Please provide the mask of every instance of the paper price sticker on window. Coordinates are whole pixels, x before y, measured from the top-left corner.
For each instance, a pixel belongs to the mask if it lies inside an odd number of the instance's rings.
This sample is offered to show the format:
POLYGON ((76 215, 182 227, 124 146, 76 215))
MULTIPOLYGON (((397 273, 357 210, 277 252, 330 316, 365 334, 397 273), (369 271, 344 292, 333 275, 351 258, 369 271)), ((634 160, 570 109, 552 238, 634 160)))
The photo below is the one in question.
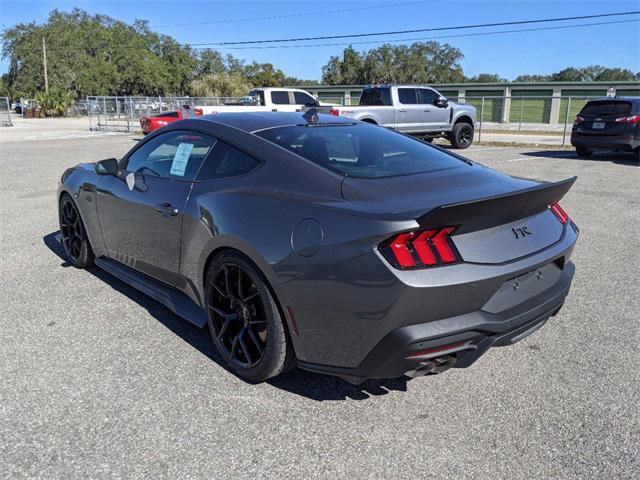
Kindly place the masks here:
POLYGON ((190 143, 180 143, 177 149, 173 159, 170 171, 170 174, 174 176, 184 176, 192 149, 194 148, 194 145, 190 143))

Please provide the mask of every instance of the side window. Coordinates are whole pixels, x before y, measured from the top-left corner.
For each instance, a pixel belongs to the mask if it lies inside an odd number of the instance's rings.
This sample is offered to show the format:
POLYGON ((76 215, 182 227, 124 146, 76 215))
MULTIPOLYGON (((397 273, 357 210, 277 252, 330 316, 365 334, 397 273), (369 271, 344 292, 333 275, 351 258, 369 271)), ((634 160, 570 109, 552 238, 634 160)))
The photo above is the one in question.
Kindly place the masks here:
POLYGON ((290 103, 289 100, 289 92, 285 91, 271 91, 271 99, 273 104, 283 105, 287 105, 290 103))
POLYGON ((294 100, 296 105, 306 105, 315 104, 315 99, 310 95, 303 92, 299 92, 295 91, 294 93, 293 91, 294 96, 294 100))
POLYGON ((218 141, 204 163, 198 175, 198 180, 211 180, 239 175, 247 173, 258 166, 259 162, 249 155, 221 141, 218 141))
POLYGON ((420 103, 422 104, 426 104, 433 105, 435 101, 439 98, 439 95, 434 91, 430 89, 421 89, 419 90, 420 94, 420 103))
POLYGON ((130 155, 125 168, 127 171, 141 173, 147 175, 153 175, 165 178, 173 178, 187 180, 194 180, 199 169, 208 153, 216 142, 214 138, 204 134, 182 130, 165 133, 148 141, 130 155))
POLYGON ((417 94, 416 96, 417 90, 413 88, 399 88, 398 91, 399 102, 406 105, 411 104, 418 104, 417 94))

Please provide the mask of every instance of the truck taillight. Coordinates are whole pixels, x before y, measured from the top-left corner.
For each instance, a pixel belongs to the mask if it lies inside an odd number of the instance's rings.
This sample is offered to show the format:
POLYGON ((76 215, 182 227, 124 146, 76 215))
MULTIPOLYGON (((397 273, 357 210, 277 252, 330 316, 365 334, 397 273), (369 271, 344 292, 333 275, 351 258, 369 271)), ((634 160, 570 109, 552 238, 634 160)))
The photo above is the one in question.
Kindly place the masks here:
POLYGON ((577 125, 583 122, 584 122, 584 118, 582 116, 578 115, 575 119, 574 121, 574 125, 577 125))
POLYGON ((197 116, 202 116, 203 114, 203 110, 200 108, 195 108, 194 110, 194 114, 197 116))
POLYGON ((637 125, 640 121, 640 115, 631 115, 633 116, 620 117, 615 119, 615 123, 632 124, 637 125))
POLYGON ((332 108, 331 108, 329 112, 330 115, 339 116, 340 116, 340 111, 338 109, 332 108))
POLYGON ((554 203, 549 206, 549 208, 556 217, 560 222, 563 225, 567 223, 569 219, 569 217, 565 210, 561 207, 559 203, 554 203))
POLYGON ((413 269, 438 266, 459 263, 462 259, 450 236, 455 232, 456 227, 445 227, 441 228, 405 232, 396 235, 380 245, 380 250, 384 257, 395 267, 401 269, 413 269))

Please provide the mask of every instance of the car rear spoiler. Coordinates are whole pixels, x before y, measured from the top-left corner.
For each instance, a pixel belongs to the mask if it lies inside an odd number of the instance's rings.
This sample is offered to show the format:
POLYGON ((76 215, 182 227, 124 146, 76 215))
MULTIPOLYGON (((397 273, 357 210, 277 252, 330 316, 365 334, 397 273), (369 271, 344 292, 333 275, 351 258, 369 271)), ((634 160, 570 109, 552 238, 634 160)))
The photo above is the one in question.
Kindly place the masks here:
POLYGON ((417 219, 421 226, 430 228, 459 225, 458 233, 479 230, 511 222, 521 218, 525 218, 545 210, 552 204, 558 202, 570 189, 578 177, 574 177, 554 183, 548 182, 529 188, 509 193, 437 207, 417 219))

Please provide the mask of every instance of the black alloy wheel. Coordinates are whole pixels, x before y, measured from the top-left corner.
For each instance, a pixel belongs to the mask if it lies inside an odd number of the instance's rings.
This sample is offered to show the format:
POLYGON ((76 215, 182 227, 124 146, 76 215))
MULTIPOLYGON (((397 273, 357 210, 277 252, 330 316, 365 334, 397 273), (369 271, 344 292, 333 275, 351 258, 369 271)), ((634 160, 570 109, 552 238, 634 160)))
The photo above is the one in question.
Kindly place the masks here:
POLYGON ((454 148, 460 149, 464 149, 470 146, 473 140, 474 133, 473 126, 468 123, 462 122, 455 124, 451 133, 450 140, 454 148))
POLYGON ((215 259, 208 272, 206 288, 208 316, 210 333, 219 352, 234 372, 251 381, 262 381, 277 375, 288 369, 292 362, 293 355, 283 322, 272 296, 260 272, 248 261, 238 254, 226 253, 215 259))
POLYGON ((74 266, 81 268, 91 265, 93 260, 93 255, 83 223, 77 208, 70 196, 65 194, 60 201, 60 209, 59 213, 60 219, 60 228, 62 245, 68 258, 74 266))

